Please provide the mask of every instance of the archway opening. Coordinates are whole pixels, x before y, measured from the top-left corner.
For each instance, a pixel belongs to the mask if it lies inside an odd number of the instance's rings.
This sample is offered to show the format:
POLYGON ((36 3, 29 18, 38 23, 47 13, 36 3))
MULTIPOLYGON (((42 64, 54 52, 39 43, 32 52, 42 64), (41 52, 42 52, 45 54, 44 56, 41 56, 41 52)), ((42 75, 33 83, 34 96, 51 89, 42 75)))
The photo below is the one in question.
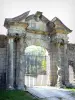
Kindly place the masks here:
POLYGON ((73 66, 74 67, 73 63, 74 65, 73 61, 69 61, 69 82, 73 84, 75 84, 75 78, 74 74, 75 74, 73 66))
POLYGON ((25 49, 25 85, 29 87, 32 86, 46 86, 47 85, 49 81, 48 82, 48 77, 47 73, 49 73, 50 69, 50 61, 48 53, 48 51, 42 47, 33 45, 28 47, 25 49))

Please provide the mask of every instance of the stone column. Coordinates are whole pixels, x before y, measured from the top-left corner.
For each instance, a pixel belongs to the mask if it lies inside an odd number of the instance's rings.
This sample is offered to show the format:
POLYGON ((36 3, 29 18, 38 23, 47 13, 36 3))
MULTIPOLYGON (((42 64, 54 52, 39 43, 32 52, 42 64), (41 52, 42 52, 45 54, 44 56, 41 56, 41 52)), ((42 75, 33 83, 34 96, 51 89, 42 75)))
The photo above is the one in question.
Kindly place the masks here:
POLYGON ((64 43, 64 64, 65 76, 65 84, 68 85, 69 85, 69 71, 68 60, 67 49, 67 45, 68 44, 64 43), (66 69, 66 70, 65 71, 65 69, 66 69))
POLYGON ((47 79, 47 85, 50 86, 50 55, 49 51, 47 56, 46 54, 46 67, 47 79))
POLYGON ((25 71, 24 58, 24 38, 22 36, 20 39, 20 65, 19 72, 19 76, 18 89, 23 90, 25 90, 24 85, 24 77, 25 71))
MULTIPOLYGON (((58 49, 57 54, 57 73, 58 77, 57 82, 57 87, 63 88, 61 87, 63 87, 62 78, 62 72, 61 59, 61 50, 60 45, 62 44, 58 43, 57 44, 57 51, 58 49)), ((64 62, 63 61, 63 63, 64 63, 64 62)))
POLYGON ((47 85, 49 86, 53 86, 53 43, 50 43, 50 46, 48 50, 47 48, 48 52, 48 56, 47 69, 47 85))
POLYGON ((8 68, 9 72, 9 80, 8 87, 9 89, 13 89, 14 87, 13 88, 14 82, 14 69, 13 71, 14 67, 14 57, 13 53, 14 49, 14 40, 11 36, 11 38, 9 38, 9 70, 8 68))
POLYGON ((75 62, 73 67, 74 67, 73 71, 74 73, 74 79, 73 80, 75 85, 75 69, 74 65, 75 67, 75 62))

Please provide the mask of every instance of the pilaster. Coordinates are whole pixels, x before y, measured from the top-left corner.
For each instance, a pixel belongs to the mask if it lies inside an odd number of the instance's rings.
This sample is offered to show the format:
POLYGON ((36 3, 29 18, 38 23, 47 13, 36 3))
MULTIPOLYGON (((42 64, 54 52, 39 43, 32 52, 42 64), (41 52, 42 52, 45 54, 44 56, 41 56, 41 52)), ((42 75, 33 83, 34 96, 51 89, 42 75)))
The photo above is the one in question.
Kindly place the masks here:
POLYGON ((24 77, 24 72, 25 74, 24 70, 25 71, 24 58, 24 48, 25 50, 24 45, 24 37, 21 36, 20 41, 20 60, 19 73, 19 78, 18 89, 23 90, 25 90, 24 85, 24 79, 25 81, 24 77))
POLYGON ((8 68, 9 72, 9 78, 8 82, 9 80, 8 85, 8 89, 14 89, 14 54, 13 56, 14 48, 14 40, 11 36, 11 39, 10 37, 8 41, 10 42, 8 42, 9 46, 9 70, 8 68))
POLYGON ((46 56, 46 66, 47 78, 47 84, 49 87, 52 83, 52 79, 51 81, 52 78, 51 69, 51 62, 50 58, 51 60, 50 56, 51 58, 50 50, 48 50, 48 56, 46 56))
POLYGON ((69 66, 68 66, 67 43, 64 43, 64 68, 65 68, 64 71, 65 71, 65 84, 67 85, 67 84, 69 84, 69 66), (66 70, 65 69, 66 69, 66 70))
POLYGON ((57 86, 61 88, 62 86, 63 88, 62 77, 62 72, 61 59, 61 51, 60 46, 61 46, 60 42, 58 43, 57 44, 57 51, 58 49, 57 56, 57 73, 58 77, 57 82, 57 86))

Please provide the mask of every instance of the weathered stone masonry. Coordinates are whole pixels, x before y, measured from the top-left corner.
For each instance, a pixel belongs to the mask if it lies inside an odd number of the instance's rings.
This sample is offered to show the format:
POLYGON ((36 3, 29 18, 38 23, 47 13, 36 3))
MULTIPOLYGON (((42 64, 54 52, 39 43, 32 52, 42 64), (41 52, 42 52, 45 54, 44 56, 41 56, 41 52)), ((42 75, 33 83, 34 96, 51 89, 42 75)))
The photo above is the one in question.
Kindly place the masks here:
POLYGON ((48 52, 50 59, 50 66, 46 65, 49 67, 50 71, 47 73, 49 81, 48 81, 47 85, 55 86, 56 85, 59 87, 63 87, 65 84, 66 86, 70 84, 69 79, 69 64, 73 64, 74 76, 75 74, 75 55, 75 45, 71 44, 68 43, 68 39, 67 35, 72 31, 68 28, 57 18, 56 17, 51 20, 51 21, 46 18, 42 13, 37 11, 36 14, 30 15, 28 17, 29 12, 30 11, 26 12, 21 15, 14 18, 6 18, 4 24, 4 25, 7 29, 8 32, 7 36, 1 35, 0 36, 0 60, 0 86, 4 83, 3 88, 4 86, 10 89, 14 89, 15 88, 24 90, 24 85, 25 65, 25 61, 24 57, 25 53, 25 48, 32 45, 40 46, 45 48, 48 52), (73 46, 73 51, 72 49, 73 46), (4 79, 3 81, 1 80, 4 79))

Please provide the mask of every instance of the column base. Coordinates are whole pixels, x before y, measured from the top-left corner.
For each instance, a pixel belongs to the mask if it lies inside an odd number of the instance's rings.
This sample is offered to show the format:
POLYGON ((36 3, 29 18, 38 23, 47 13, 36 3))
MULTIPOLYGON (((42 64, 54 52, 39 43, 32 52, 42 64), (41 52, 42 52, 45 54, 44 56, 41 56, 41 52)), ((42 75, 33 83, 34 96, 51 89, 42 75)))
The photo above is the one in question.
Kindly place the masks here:
POLYGON ((14 90, 14 87, 10 85, 6 88, 9 90, 14 90))
POLYGON ((21 90, 25 91, 25 87, 20 85, 20 86, 17 87, 18 90, 21 90))
POLYGON ((56 86, 60 88, 64 88, 66 86, 61 82, 57 81, 57 82, 56 86))
POLYGON ((60 86, 60 84, 56 84, 56 87, 60 88, 64 88, 66 86, 62 84, 60 86))

